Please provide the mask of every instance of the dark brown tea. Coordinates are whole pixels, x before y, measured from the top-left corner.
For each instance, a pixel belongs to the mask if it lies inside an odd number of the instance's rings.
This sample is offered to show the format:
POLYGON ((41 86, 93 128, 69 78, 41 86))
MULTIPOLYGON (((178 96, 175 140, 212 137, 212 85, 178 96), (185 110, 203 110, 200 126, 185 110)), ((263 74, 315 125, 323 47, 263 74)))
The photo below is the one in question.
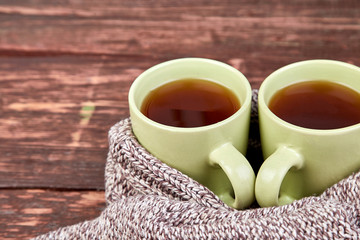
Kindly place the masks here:
POLYGON ((170 126, 181 127, 198 127, 213 124, 223 120, 234 114, 240 107, 240 102, 233 92, 225 87, 211 81, 199 79, 180 79, 160 86, 152 91, 146 96, 140 109, 143 114, 156 122, 170 126))
POLYGON ((360 94, 354 90, 339 84, 321 80, 314 81, 308 81, 294 84, 286 87, 280 90, 273 96, 268 105, 270 110, 279 117, 287 122, 291 123, 298 126, 314 129, 333 129, 345 127, 360 123, 360 94))

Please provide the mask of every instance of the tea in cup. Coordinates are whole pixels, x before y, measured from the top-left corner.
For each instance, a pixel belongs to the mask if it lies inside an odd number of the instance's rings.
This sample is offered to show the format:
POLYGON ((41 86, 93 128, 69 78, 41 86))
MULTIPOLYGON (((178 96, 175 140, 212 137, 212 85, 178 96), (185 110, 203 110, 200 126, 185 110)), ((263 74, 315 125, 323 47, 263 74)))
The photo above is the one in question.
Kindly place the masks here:
POLYGON ((265 160, 260 168, 256 178, 255 191, 256 199, 260 206, 265 207, 287 204, 302 197, 319 194, 332 185, 360 168, 360 68, 347 63, 329 60, 309 60, 288 65, 276 71, 267 77, 260 87, 258 98, 260 131, 262 148, 265 160))
POLYGON ((228 205, 238 209, 248 207, 254 200, 254 192, 255 174, 250 164, 244 156, 247 148, 252 94, 249 82, 238 70, 226 64, 214 60, 199 58, 183 58, 162 63, 152 67, 140 75, 133 83, 129 92, 129 106, 133 132, 141 144, 156 157, 170 166, 175 168, 209 188, 223 201, 228 205))

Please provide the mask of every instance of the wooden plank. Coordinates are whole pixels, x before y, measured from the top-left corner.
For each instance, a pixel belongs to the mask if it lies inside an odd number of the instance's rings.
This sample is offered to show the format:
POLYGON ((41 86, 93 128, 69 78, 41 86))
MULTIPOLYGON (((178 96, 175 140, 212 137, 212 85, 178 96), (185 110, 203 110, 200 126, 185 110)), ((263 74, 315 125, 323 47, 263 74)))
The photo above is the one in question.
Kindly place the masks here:
POLYGON ((0 188, 34 188, 53 189, 99 189, 104 189, 104 170, 105 166, 106 152, 98 150, 81 148, 71 149, 61 148, 27 147, 16 147, 12 148, 6 147, 0 147, 0 151, 2 155, 0 165, 0 188))
POLYGON ((360 37, 360 24, 359 0, 344 1, 293 1, 284 3, 274 1, 214 1, 210 3, 202 1, 187 1, 179 5, 165 1, 149 2, 139 1, 135 3, 128 1, 109 1, 98 3, 91 2, 86 4, 69 1, 63 4, 39 2, 44 5, 28 2, 14 6, 9 1, 0 6, 0 27, 2 34, 0 45, 4 53, 15 54, 22 52, 39 53, 43 52, 73 54, 103 54, 129 56, 138 56, 142 59, 153 56, 167 59, 186 56, 201 56, 227 61, 234 59, 244 62, 247 68, 245 72, 252 81, 259 81, 276 68, 293 61, 312 58, 329 58, 349 61, 359 65, 360 37))
POLYGON ((28 239, 57 229, 61 227, 75 224, 86 220, 90 220, 99 216, 101 212, 105 207, 105 197, 103 191, 56 191, 36 189, 22 190, 6 190, 2 189, 0 193, 0 239, 28 239))
MULTIPOLYGON (((54 57, 48 57, 0 58, 0 143, 0 187, 39 187, 64 188, 103 189, 103 180, 104 168, 107 152, 107 132, 114 123, 128 116, 127 93, 131 81, 139 71, 125 68, 118 62, 113 63, 109 71, 109 66, 105 66, 101 57, 58 56, 54 57)), ((131 64, 130 58, 126 62, 131 64)))
POLYGON ((1 141, 9 145, 46 146, 92 147, 103 148, 107 146, 107 131, 109 126, 128 115, 127 103, 127 93, 130 83, 135 75, 115 63, 116 71, 108 72, 102 64, 101 58, 61 57, 25 57, 0 59, 0 72, 1 116, 0 135, 1 141), (79 136, 89 131, 96 131, 100 136, 91 140, 93 144, 85 143, 83 145, 79 136), (100 127, 99 131, 95 130, 100 127))

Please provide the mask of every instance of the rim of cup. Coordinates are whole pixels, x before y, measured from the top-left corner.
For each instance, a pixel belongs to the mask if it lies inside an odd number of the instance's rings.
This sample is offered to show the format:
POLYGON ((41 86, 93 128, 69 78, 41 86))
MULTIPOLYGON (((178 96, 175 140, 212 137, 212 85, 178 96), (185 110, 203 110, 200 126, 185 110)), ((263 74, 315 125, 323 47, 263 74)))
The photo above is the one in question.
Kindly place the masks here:
POLYGON ((142 118, 147 123, 155 126, 160 129, 165 129, 170 131, 185 132, 192 132, 203 131, 219 127, 226 124, 243 113, 247 109, 242 106, 247 106, 251 107, 252 93, 251 85, 246 77, 240 71, 233 67, 223 62, 211 59, 203 58, 190 57, 188 58, 180 58, 167 61, 160 63, 149 68, 140 74, 133 82, 130 88, 128 96, 128 100, 129 104, 132 109, 133 113, 142 118), (192 62, 197 63, 201 62, 203 63, 221 66, 227 70, 232 72, 237 75, 243 83, 243 85, 246 89, 245 101, 241 102, 241 107, 233 114, 229 117, 219 122, 208 125, 197 127, 177 127, 165 125, 152 120, 143 114, 135 102, 135 92, 139 85, 142 85, 141 80, 147 77, 147 75, 161 68, 163 68, 173 64, 181 63, 182 62, 192 62))
MULTIPOLYGON (((267 103, 265 103, 264 95, 265 95, 264 91, 266 90, 267 85, 271 84, 271 83, 276 76, 290 69, 300 67, 304 65, 324 64, 341 66, 356 71, 358 71, 360 76, 360 68, 352 64, 339 61, 335 60, 321 59, 313 59, 311 60, 306 60, 292 63, 282 67, 272 72, 269 76, 265 78, 261 85, 259 89, 258 98, 258 106, 263 108, 264 113, 270 117, 283 126, 292 130, 309 134, 324 135, 335 135, 339 133, 343 133, 355 130, 356 129, 360 129, 360 123, 355 124, 348 126, 340 128, 330 129, 315 129, 298 126, 294 124, 288 122, 282 119, 272 112, 269 108, 267 103)), ((281 89, 281 88, 275 91, 275 92, 281 89)))

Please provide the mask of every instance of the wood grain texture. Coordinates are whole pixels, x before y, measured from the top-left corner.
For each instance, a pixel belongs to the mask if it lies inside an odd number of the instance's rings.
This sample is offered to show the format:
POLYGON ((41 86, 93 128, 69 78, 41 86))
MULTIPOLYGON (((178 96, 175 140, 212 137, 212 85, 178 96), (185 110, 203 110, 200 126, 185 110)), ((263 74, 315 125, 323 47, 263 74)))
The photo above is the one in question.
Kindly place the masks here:
MULTIPOLYGON (((2 32, 0 40, 1 49, 10 55, 26 52, 30 54, 85 54, 116 55, 120 57, 137 56, 143 61, 150 56, 162 60, 187 56, 199 56, 219 59, 226 62, 230 61, 243 62, 242 70, 256 86, 268 74, 276 68, 293 61, 312 58, 329 58, 355 62, 358 61, 360 28, 359 1, 313 1, 309 0, 285 2, 281 1, 259 1, 185 1, 180 4, 164 1, 120 1, 108 1, 100 3, 77 1, 69 1, 63 4, 40 1, 28 1, 19 6, 3 5, 0 10, 3 14, 0 25, 2 32)), ((159 61, 150 61, 151 65, 159 61)))
POLYGON ((0 6, 0 238, 21 239, 65 225, 95 217, 104 205, 104 200, 100 200, 104 186, 104 169, 108 147, 107 132, 111 126, 128 115, 127 93, 132 82, 142 71, 160 62, 181 57, 202 57, 215 59, 228 63, 241 71, 249 80, 253 88, 258 88, 265 77, 278 68, 293 62, 307 59, 324 58, 344 61, 360 66, 360 2, 356 0, 296 0, 292 1, 262 0, 165 1, 161 0, 106 0, 102 1, 62 0, 51 1, 45 0, 1 0, 0 6), (68 208, 74 200, 79 202, 78 208, 88 209, 89 215, 84 211, 78 211, 74 222, 61 208, 68 208), (23 204, 43 205, 46 210, 33 211, 29 221, 29 207, 18 203, 26 198, 23 204), (34 219, 34 226, 24 226, 10 222, 30 222, 34 219), (99 201, 87 199, 85 193, 94 194, 99 201), (53 199, 63 199, 64 204, 57 204, 53 199))
MULTIPOLYGON (((1 96, 0 141, 1 157, 0 174, 5 177, 0 179, 0 187, 42 187, 65 188, 103 189, 103 176, 107 150, 107 132, 112 125, 121 119, 128 116, 127 93, 130 83, 140 71, 128 70, 122 66, 122 62, 116 62, 111 66, 115 69, 110 73, 105 66, 107 60, 97 57, 54 56, 56 57, 17 57, 0 59, 0 75, 2 75, 0 92, 1 96)), ((131 60, 127 58, 127 64, 131 64, 131 60)))
POLYGON ((90 220, 97 217, 105 207, 105 199, 103 191, 56 191, 37 189, 33 189, 25 190, 21 189, 19 190, 1 190, 0 195, 0 239, 28 239, 61 227, 75 224, 86 220, 90 220))

